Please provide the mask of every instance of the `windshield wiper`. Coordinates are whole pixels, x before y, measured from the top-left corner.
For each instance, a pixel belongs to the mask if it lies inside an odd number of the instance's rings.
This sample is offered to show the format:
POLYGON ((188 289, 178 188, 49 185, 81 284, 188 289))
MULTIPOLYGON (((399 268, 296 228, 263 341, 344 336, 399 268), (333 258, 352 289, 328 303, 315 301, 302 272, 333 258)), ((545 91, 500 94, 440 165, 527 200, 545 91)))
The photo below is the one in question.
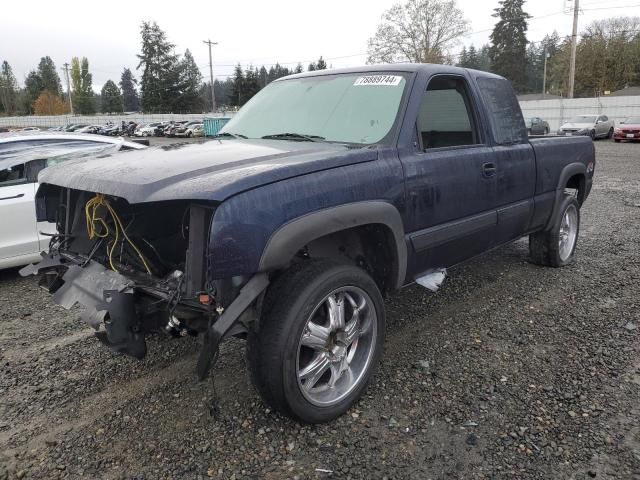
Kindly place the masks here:
POLYGON ((321 136, 313 135, 308 135, 296 133, 280 133, 267 135, 260 137, 263 139, 289 140, 291 139, 295 140, 316 142, 325 140, 325 138, 321 136))
POLYGON ((213 136, 213 138, 224 137, 240 138, 247 139, 248 137, 244 135, 240 134, 236 134, 228 132, 222 132, 213 136))

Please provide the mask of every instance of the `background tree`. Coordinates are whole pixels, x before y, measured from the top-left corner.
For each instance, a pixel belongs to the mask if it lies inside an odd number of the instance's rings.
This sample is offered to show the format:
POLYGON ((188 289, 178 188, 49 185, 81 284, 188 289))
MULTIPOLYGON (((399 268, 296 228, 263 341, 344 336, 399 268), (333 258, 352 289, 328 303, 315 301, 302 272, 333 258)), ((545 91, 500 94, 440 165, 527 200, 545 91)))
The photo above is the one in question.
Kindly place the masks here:
POLYGON ((473 44, 468 47, 470 48, 463 47, 459 55, 458 60, 457 66, 465 68, 477 69, 481 69, 481 60, 480 55, 475 46, 473 44))
POLYGON ((291 73, 302 73, 303 71, 303 67, 301 63, 298 63, 293 72, 291 73))
POLYGON ((68 105, 58 96, 52 93, 48 90, 44 90, 35 101, 33 105, 33 110, 36 115, 58 115, 68 113, 68 105))
POLYGON ((495 9, 493 16, 499 18, 490 37, 492 45, 489 52, 491 60, 491 71, 505 77, 513 83, 515 90, 519 92, 526 91, 527 85, 526 72, 527 60, 526 55, 527 41, 526 37, 527 21, 530 17, 523 9, 524 0, 502 0, 499 7, 495 9))
POLYGON ((74 108, 77 113, 84 114, 91 114, 95 112, 94 97, 94 93, 92 89, 92 76, 89 72, 89 62, 85 56, 80 61, 77 57, 73 57, 71 63, 71 69, 70 74, 74 108))
POLYGON ((239 64, 234 68, 233 82, 233 86, 231 100, 231 105, 236 106, 240 106, 244 104, 243 100, 244 96, 243 89, 244 91, 244 73, 240 64, 239 64))
POLYGON ((41 58, 38 66, 37 73, 40 78, 42 90, 47 90, 56 96, 60 96, 61 88, 60 80, 53 60, 48 56, 46 56, 41 58))
POLYGON ((491 70, 491 61, 489 51, 490 53, 490 45, 485 43, 480 49, 478 55, 478 70, 490 72, 491 70))
POLYGON ((137 68, 143 70, 141 81, 141 104, 145 112, 169 112, 175 91, 175 83, 178 79, 178 57, 173 53, 174 45, 168 41, 166 35, 155 22, 143 22, 141 27, 142 45, 141 53, 138 57, 140 61, 137 68))
POLYGON ((17 101, 18 87, 17 82, 11 67, 5 59, 0 68, 0 107, 6 114, 14 114, 17 109, 17 101))
POLYGON ((200 88, 202 81, 202 76, 190 51, 187 49, 182 59, 175 63, 174 69, 167 78, 170 82, 167 86, 167 91, 172 92, 170 108, 174 112, 201 112, 203 107, 200 94, 200 88))
POLYGON ((431 63, 443 63, 449 60, 450 49, 459 42, 460 37, 468 31, 469 23, 464 18, 462 10, 458 8, 455 0, 409 0, 403 4, 396 4, 385 12, 374 36, 368 40, 368 63, 393 63, 400 62, 431 63))
POLYGON ((111 79, 106 81, 101 91, 101 112, 107 113, 123 112, 123 97, 121 92, 117 85, 111 79))
POLYGON ((129 68, 125 68, 122 73, 120 82, 119 84, 122 91, 123 105, 124 111, 131 112, 140 110, 140 100, 136 89, 137 81, 129 68))

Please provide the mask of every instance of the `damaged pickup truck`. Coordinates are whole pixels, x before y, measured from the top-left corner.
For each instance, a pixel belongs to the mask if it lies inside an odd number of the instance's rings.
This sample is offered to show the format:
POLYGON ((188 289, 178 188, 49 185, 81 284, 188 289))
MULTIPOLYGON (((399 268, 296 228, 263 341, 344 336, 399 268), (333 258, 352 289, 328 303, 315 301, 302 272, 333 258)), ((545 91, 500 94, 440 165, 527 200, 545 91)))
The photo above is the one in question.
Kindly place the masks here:
POLYGON ((79 302, 86 307, 86 320, 97 329, 98 338, 113 350, 140 358, 146 354, 145 336, 158 333, 172 336, 199 335, 203 341, 195 371, 204 379, 215 361, 220 341, 229 336, 246 337, 248 361, 254 381, 264 400, 281 412, 308 423, 328 421, 344 413, 363 392, 381 356, 385 329, 384 297, 415 281, 433 287, 442 270, 528 234, 532 262, 557 268, 573 261, 582 205, 591 190, 595 164, 594 148, 590 137, 529 139, 521 111, 508 80, 488 73, 445 66, 413 64, 311 72, 275 80, 242 108, 214 140, 152 148, 51 167, 40 174, 37 198, 38 221, 56 221, 57 231, 40 263, 25 268, 23 274, 41 274, 41 283, 66 309, 79 302))

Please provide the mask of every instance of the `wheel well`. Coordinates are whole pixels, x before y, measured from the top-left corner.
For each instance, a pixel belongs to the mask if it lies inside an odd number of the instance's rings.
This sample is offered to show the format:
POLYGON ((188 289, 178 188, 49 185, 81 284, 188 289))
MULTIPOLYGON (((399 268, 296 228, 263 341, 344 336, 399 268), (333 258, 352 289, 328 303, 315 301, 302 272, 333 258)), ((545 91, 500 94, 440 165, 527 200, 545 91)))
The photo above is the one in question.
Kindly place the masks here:
POLYGON ((585 190, 585 176, 582 174, 576 174, 569 178, 565 187, 565 190, 571 190, 571 194, 575 196, 580 206, 581 206, 584 200, 585 190))
POLYGON ((383 294, 385 294, 394 289, 398 266, 398 260, 394 244, 395 240, 391 231, 385 224, 368 224, 339 231, 317 238, 310 242, 296 254, 298 259, 311 258, 327 258, 338 261, 353 264, 362 268, 371 275, 383 294))

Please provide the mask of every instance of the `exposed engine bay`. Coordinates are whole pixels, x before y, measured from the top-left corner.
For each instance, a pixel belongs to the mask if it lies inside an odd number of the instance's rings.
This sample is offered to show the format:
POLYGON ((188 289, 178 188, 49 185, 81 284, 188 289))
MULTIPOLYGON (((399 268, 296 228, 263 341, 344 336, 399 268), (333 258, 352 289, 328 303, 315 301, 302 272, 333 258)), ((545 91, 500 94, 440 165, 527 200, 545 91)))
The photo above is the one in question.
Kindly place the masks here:
POLYGON ((145 334, 162 332, 174 337, 203 334, 210 339, 211 352, 204 348, 198 366, 200 377, 206 374, 218 342, 226 334, 242 334, 244 328, 235 322, 257 295, 253 295, 243 308, 233 314, 222 331, 216 332, 214 328, 225 309, 238 296, 247 279, 231 281, 212 281, 207 278, 207 244, 215 205, 188 201, 168 201, 138 204, 131 204, 122 198, 90 192, 68 189, 46 184, 41 186, 36 201, 38 220, 56 223, 57 234, 51 237, 49 252, 40 263, 26 267, 20 272, 24 275, 41 273, 40 285, 49 291, 56 302, 68 309, 78 302, 86 307, 85 320, 96 329, 98 338, 114 350, 140 358, 146 354, 145 334))

